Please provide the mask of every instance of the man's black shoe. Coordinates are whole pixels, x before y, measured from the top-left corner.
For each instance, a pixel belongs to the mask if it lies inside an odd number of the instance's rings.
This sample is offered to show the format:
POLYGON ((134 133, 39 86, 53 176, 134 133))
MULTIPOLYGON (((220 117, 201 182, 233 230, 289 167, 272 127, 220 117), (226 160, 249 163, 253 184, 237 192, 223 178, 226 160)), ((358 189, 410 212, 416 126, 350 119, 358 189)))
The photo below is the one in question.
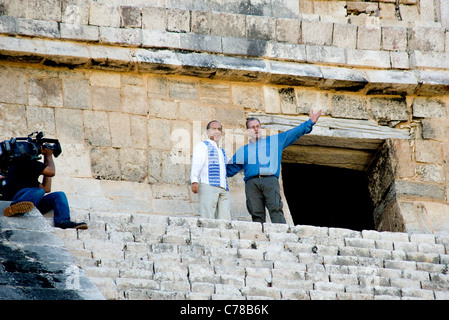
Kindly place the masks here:
POLYGON ((76 229, 88 229, 88 227, 86 223, 84 222, 77 223, 70 221, 66 222, 64 222, 56 224, 55 227, 63 229, 73 228, 76 229))

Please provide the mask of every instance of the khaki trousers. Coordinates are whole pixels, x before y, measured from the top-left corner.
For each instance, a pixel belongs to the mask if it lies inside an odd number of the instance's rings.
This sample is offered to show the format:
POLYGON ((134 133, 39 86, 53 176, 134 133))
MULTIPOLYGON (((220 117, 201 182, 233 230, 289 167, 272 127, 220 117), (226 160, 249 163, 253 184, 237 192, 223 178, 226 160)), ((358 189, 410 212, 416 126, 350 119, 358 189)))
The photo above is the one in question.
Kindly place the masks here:
POLYGON ((200 182, 198 195, 199 195, 200 214, 203 218, 214 219, 222 219, 231 220, 230 205, 230 196, 229 191, 220 187, 211 186, 200 182))

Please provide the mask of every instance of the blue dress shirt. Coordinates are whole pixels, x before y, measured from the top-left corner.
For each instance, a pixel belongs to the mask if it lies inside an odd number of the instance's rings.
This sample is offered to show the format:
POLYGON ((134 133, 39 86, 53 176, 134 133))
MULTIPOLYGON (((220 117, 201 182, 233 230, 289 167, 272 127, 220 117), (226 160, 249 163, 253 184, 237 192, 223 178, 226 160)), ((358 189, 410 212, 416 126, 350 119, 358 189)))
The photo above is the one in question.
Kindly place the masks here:
POLYGON ((249 178, 260 175, 273 175, 279 178, 282 154, 283 150, 292 144, 302 136, 311 132, 314 124, 309 118, 309 120, 296 127, 281 133, 273 135, 260 139, 256 142, 252 142, 238 149, 227 165, 227 176, 231 177, 240 171, 244 169, 244 181, 247 181, 249 178))

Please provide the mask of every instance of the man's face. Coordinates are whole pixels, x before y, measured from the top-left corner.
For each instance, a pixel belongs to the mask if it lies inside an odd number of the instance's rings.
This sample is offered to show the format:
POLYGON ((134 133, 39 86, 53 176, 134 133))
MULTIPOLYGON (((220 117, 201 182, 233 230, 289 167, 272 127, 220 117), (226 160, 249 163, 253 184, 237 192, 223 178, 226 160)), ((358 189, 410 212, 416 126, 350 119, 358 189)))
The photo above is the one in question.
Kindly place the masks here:
POLYGON ((248 136, 249 136, 251 140, 256 141, 261 138, 262 131, 260 123, 258 120, 252 120, 248 122, 247 126, 248 126, 247 130, 248 136))
POLYGON ((212 122, 209 126, 209 128, 207 131, 208 138, 218 143, 218 142, 221 138, 222 134, 222 127, 220 123, 216 122, 212 122))

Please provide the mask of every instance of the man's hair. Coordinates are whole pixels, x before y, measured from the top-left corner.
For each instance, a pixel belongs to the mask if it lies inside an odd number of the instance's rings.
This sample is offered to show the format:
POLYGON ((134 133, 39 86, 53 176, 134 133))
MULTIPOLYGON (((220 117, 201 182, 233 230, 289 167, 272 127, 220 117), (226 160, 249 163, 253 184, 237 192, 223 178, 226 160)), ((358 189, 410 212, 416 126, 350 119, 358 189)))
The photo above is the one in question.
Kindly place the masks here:
POLYGON ((254 117, 249 117, 248 119, 247 117, 246 126, 247 130, 248 128, 248 123, 251 121, 257 120, 259 123, 260 124, 261 124, 259 119, 254 117))
POLYGON ((222 127, 221 123, 217 120, 213 120, 209 122, 206 127, 206 130, 210 129, 210 125, 215 122, 219 124, 220 124, 221 129, 222 127))

